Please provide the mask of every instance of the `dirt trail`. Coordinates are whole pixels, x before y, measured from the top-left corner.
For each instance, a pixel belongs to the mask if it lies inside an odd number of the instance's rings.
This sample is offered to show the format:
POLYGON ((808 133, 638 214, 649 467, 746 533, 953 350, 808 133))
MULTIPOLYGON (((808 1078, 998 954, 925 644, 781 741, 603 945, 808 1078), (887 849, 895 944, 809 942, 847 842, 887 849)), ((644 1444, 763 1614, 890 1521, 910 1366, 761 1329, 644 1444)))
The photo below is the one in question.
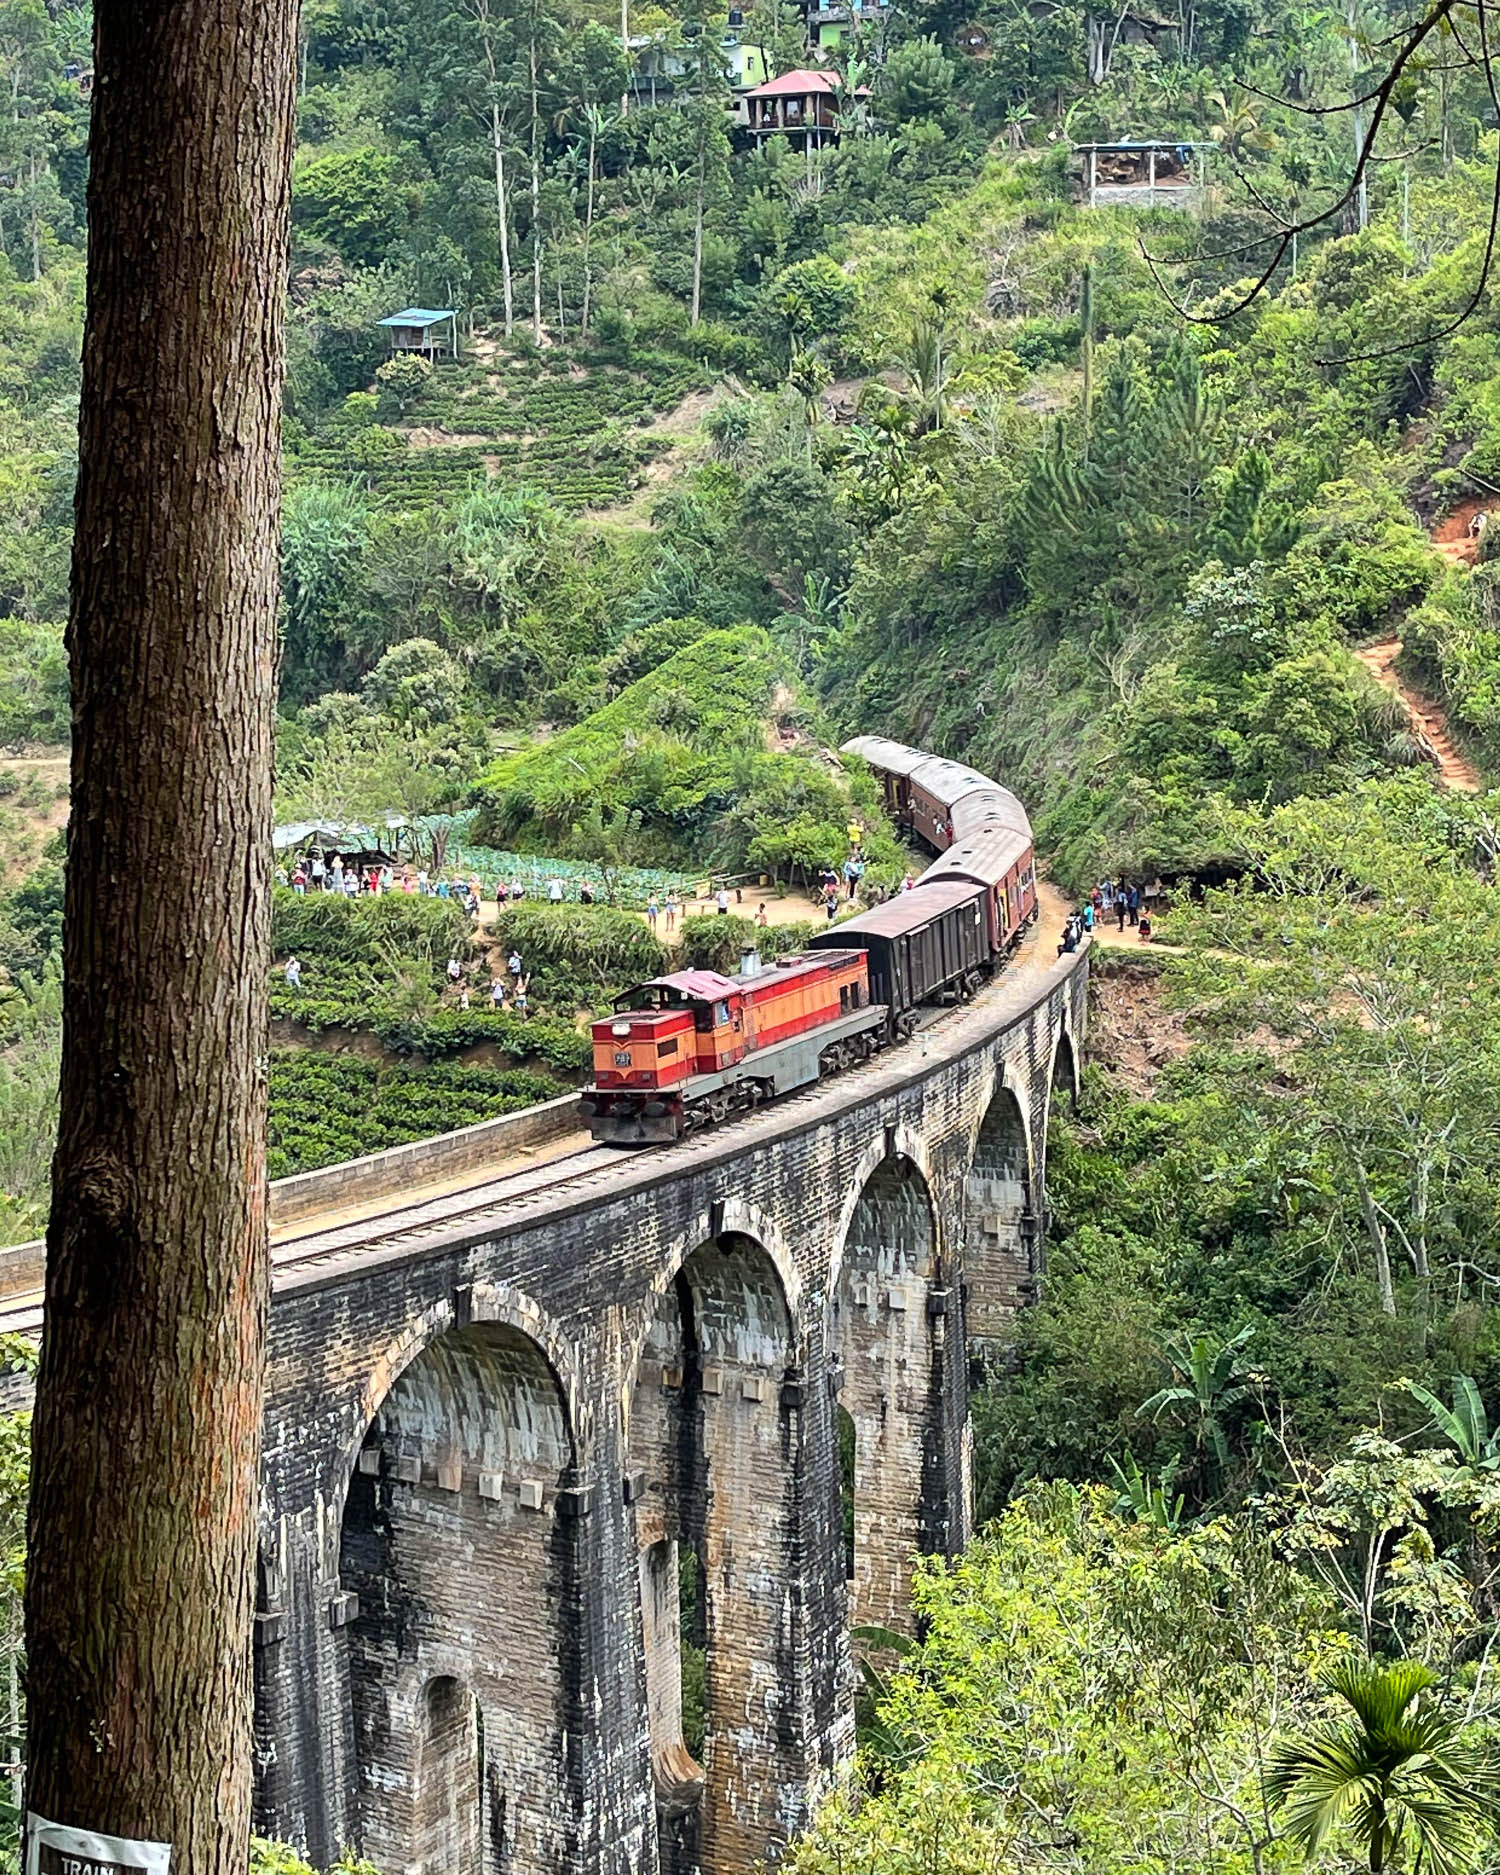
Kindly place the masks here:
POLYGON ((1478 540, 1471 530, 1475 517, 1489 505, 1483 500, 1475 498, 1462 503, 1435 525, 1430 534, 1431 543, 1444 558, 1455 564, 1472 565, 1476 563, 1478 540))
POLYGON ((1442 782, 1457 792, 1478 793, 1484 785, 1478 771, 1456 748, 1450 736, 1445 715, 1440 707, 1407 684, 1394 667, 1402 649, 1402 640, 1394 638, 1357 650, 1355 655, 1385 689, 1399 698, 1407 710, 1413 734, 1434 759, 1442 782))

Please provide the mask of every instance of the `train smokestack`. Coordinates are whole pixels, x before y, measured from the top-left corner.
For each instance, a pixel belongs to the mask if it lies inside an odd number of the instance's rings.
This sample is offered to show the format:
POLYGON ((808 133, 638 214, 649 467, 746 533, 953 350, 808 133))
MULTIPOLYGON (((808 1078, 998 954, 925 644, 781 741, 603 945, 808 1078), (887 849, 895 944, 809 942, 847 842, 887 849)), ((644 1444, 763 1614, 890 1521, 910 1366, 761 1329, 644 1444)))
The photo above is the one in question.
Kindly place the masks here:
POLYGON ((754 943, 747 943, 741 946, 739 969, 740 977, 747 978, 758 974, 761 969, 761 960, 758 946, 754 943))

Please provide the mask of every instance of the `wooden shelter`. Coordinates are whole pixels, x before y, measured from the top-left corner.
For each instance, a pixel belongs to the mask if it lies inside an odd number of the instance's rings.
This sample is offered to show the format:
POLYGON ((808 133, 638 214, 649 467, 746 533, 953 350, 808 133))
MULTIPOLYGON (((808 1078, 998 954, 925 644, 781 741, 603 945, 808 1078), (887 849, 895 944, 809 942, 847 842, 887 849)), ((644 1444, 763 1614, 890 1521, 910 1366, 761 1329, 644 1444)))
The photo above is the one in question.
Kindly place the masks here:
POLYGON ((1206 146, 1189 142, 1141 140, 1075 145, 1074 195, 1079 202, 1090 207, 1119 206, 1166 207, 1195 212, 1201 204, 1206 146))
POLYGON ((457 359, 458 347, 455 310, 411 307, 382 319, 379 324, 388 331, 392 352, 414 352, 432 359, 445 353, 457 359))
POLYGON ((758 140, 781 133, 813 147, 838 139, 839 82, 836 74, 812 69, 793 70, 746 92, 747 130, 758 140))

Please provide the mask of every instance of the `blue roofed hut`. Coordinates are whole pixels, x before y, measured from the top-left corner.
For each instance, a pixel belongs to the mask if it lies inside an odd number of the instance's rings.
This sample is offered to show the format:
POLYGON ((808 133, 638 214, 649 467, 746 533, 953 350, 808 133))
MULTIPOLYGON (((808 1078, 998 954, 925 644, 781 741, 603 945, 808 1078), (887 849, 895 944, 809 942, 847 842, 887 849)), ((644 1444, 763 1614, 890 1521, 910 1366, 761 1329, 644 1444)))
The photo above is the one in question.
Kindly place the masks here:
POLYGON ((411 307, 382 319, 379 324, 388 331, 392 352, 416 352, 430 359, 446 353, 456 359, 458 352, 455 310, 411 307))

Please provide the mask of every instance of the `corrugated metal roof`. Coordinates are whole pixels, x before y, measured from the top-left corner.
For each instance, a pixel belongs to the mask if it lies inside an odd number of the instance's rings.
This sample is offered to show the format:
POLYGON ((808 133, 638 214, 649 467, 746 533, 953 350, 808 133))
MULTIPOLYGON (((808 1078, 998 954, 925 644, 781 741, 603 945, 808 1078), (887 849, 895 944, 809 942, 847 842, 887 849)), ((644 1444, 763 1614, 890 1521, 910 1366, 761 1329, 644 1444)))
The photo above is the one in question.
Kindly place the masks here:
POLYGON ((665 975, 651 980, 644 987, 669 987, 692 999, 706 1001, 721 1000, 742 988, 742 983, 709 970, 695 969, 665 975))
POLYGON ((923 873, 923 881, 958 877, 975 879, 987 885, 997 884, 1031 849, 1030 830, 1024 832, 995 825, 955 843, 923 873))
POLYGON ((859 736, 851 739, 842 745, 842 752, 859 755, 873 767, 895 775, 908 776, 916 768, 932 758, 928 754, 879 736, 859 736))
POLYGON ((821 948, 848 939, 854 933, 887 937, 899 937, 921 928, 947 912, 971 902, 977 904, 983 889, 980 885, 957 879, 927 882, 924 874, 924 882, 859 916, 831 927, 827 933, 818 934, 811 942, 821 948))
POLYGON ((382 327, 405 326, 423 327, 456 317, 456 309, 430 309, 413 307, 381 319, 378 323, 382 327))
POLYGON ((825 72, 805 68, 788 72, 748 91, 745 95, 751 98, 788 95, 804 95, 810 93, 836 93, 839 87, 837 81, 825 72))
POLYGON ((965 764, 941 757, 930 757, 911 773, 911 781, 934 800, 949 808, 965 796, 978 790, 992 790, 996 785, 992 780, 965 764))
POLYGON ((1030 821, 1020 801, 1008 790, 991 783, 989 789, 968 794, 956 805, 952 815, 952 828, 955 841, 976 836, 988 827, 1001 827, 1022 833, 1029 839, 1031 834, 1030 821))

